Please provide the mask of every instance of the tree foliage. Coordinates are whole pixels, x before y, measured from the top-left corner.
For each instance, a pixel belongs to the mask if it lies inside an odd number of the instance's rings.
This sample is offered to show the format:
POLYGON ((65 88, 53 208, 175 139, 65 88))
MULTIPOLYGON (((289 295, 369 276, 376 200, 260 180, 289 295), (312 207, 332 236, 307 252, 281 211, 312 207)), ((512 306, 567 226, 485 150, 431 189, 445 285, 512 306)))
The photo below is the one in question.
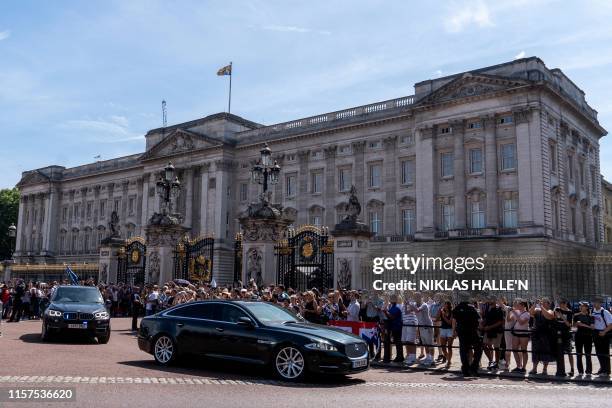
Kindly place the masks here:
POLYGON ((4 189, 0 190, 0 260, 9 259, 14 245, 14 239, 8 237, 8 229, 11 224, 17 225, 19 204, 19 191, 14 187, 13 189, 4 189))

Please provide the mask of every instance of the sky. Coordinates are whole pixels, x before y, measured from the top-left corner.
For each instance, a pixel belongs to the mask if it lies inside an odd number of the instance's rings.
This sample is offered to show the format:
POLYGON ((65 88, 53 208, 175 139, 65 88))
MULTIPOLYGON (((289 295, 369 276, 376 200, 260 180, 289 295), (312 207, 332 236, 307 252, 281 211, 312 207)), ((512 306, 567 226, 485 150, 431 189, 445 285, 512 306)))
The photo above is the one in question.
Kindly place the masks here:
MULTIPOLYGON (((612 131, 612 1, 550 1, 546 0, 446 1, 273 1, 106 0, 70 1, 0 0, 0 188, 12 187, 20 180, 21 172, 50 165, 74 166, 95 161, 97 155, 103 160, 144 151, 144 133, 162 125, 161 100, 167 100, 168 125, 227 110, 228 78, 215 76, 219 68, 233 61, 232 113, 266 125, 412 94, 416 82, 531 56, 539 56, 549 68, 560 68, 583 90, 590 105, 599 112, 600 125, 612 131)), ((601 163, 603 176, 612 180, 612 135, 601 139, 601 163)))

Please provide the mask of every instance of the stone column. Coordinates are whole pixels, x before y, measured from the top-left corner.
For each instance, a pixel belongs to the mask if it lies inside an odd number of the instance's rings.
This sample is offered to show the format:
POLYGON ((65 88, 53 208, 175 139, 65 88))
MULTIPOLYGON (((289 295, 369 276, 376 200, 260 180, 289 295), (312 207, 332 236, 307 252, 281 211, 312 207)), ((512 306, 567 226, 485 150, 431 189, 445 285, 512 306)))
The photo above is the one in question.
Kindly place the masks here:
POLYGON ((309 200, 307 198, 309 194, 309 176, 310 178, 308 163, 310 154, 310 150, 298 151, 299 171, 298 178, 298 195, 301 199, 297 200, 298 213, 296 222, 299 224, 306 224, 309 222, 308 217, 308 204, 309 200))
POLYGON ((383 220, 383 234, 394 235, 398 233, 397 226, 398 224, 397 219, 398 215, 397 208, 397 199, 396 194, 398 186, 397 177, 397 172, 398 164, 396 159, 397 155, 397 136, 390 136, 383 139, 385 154, 383 166, 384 170, 384 180, 383 184, 385 193, 385 202, 383 220))
POLYGON ((185 187, 184 191, 185 197, 185 215, 183 225, 188 228, 192 228, 193 212, 193 168, 192 167, 185 169, 185 187))
POLYGON ((48 196, 45 214, 43 234, 43 249, 44 255, 53 256, 57 251, 57 240, 59 207, 59 193, 56 187, 52 186, 48 195, 48 196))
POLYGON ((418 239, 433 239, 435 230, 435 209, 437 208, 434 195, 434 189, 437 182, 436 176, 438 173, 435 168, 435 156, 433 146, 433 129, 430 127, 417 129, 416 135, 416 167, 417 171, 416 178, 417 210, 417 230, 414 236, 418 239))
POLYGON ((336 168, 335 164, 337 149, 336 145, 325 147, 324 152, 326 164, 325 175, 325 193, 324 197, 325 217, 322 221, 322 225, 335 225, 335 206, 334 200, 338 187, 335 177, 336 172, 336 168))
POLYGON ((208 220, 208 195, 209 187, 208 189, 210 163, 204 163, 201 167, 201 188, 200 211, 200 235, 204 235, 209 231, 208 220))
POLYGON ((149 225, 145 228, 146 234, 147 250, 146 281, 150 283, 156 283, 160 285, 173 279, 174 261, 173 252, 178 241, 182 237, 187 233, 188 229, 178 224, 171 224, 169 225, 149 225))
MULTIPOLYGON (((22 244, 22 238, 24 234, 24 227, 25 229, 24 220, 24 214, 25 208, 27 204, 27 195, 20 195, 20 202, 18 212, 18 219, 16 227, 17 227, 16 235, 15 248, 15 257, 20 256, 23 251, 22 244)), ((8 282, 7 280, 4 281, 8 282)))
MULTIPOLYGON (((526 229, 534 225, 533 201, 535 198, 533 193, 532 168, 532 162, 534 153, 530 142, 529 118, 528 111, 522 110, 514 113, 514 118, 516 139, 517 170, 519 195, 518 222, 522 232, 526 229)), ((539 200, 538 205, 543 206, 543 202, 539 200)))
POLYGON ((486 197, 486 222, 487 228, 496 229, 499 225, 499 220, 498 179, 498 171, 496 131, 496 124, 494 116, 488 116, 482 119, 484 130, 485 143, 484 154, 484 158, 486 197))
POLYGON ((112 241, 108 240, 105 242, 101 243, 99 251, 99 269, 98 282, 111 283, 117 283, 118 263, 118 258, 120 249, 123 249, 123 244, 121 240, 112 241))
POLYGON ((352 143, 352 151, 354 159, 353 170, 353 184, 357 191, 358 196, 357 197, 360 202, 363 203, 365 202, 365 192, 367 188, 366 178, 365 171, 365 165, 366 167, 364 156, 366 141, 360 141, 352 143))
POLYGON ((150 209, 149 205, 150 203, 149 190, 152 186, 154 189, 156 181, 153 173, 145 173, 143 177, 143 183, 142 192, 143 196, 140 222, 141 226, 141 235, 144 235, 144 229, 148 223, 150 209))
POLYGON ((465 161, 464 143, 465 123, 462 119, 451 123, 454 141, 454 170, 453 182, 454 188, 455 222, 455 228, 460 229, 466 228, 466 198, 465 161))

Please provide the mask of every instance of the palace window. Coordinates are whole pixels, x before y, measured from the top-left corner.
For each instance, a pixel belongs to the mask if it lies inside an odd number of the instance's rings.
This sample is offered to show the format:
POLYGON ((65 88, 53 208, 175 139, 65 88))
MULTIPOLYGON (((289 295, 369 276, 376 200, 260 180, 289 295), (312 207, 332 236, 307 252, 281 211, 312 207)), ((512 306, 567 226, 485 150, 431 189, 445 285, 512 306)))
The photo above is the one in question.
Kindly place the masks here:
POLYGON ((88 202, 86 205, 86 217, 87 219, 91 219, 92 213, 92 208, 93 204, 92 202, 88 202))
POLYGON ((567 165, 569 179, 572 180, 574 180, 574 163, 573 156, 574 155, 570 154, 568 156, 568 167, 567 165))
POLYGON ((444 127, 441 127, 439 130, 440 134, 450 134, 452 132, 452 128, 448 126, 444 127))
POLYGON ((509 124, 513 123, 513 119, 512 115, 509 115, 505 116, 498 118, 498 124, 509 124))
POLYGON ((471 213, 470 222, 471 228, 478 229, 485 228, 485 214, 483 202, 479 201, 470 201, 470 207, 471 213))
POLYGON ((518 202, 517 198, 506 198, 503 202, 503 228, 518 228, 518 219, 517 215, 518 207, 518 202))
POLYGON ((453 153, 449 152, 445 153, 441 153, 440 155, 441 165, 441 176, 444 177, 448 177, 453 176, 454 172, 453 166, 454 168, 453 161, 453 153))
POLYGON ((576 232, 576 208, 572 206, 571 208, 570 206, 570 232, 573 234, 577 233, 576 232))
POLYGON ((78 221, 80 217, 80 206, 77 202, 77 204, 74 204, 74 210, 73 214, 74 218, 74 221, 78 221))
POLYGON ((450 203, 443 203, 441 206, 441 216, 442 224, 441 226, 443 231, 448 231, 454 228, 454 205, 450 203))
POLYGON ((349 145, 343 145, 338 148, 338 153, 342 155, 350 154, 351 152, 351 146, 349 145))
POLYGON ((585 209, 584 208, 581 212, 582 220, 582 233, 585 238, 589 237, 588 236, 587 225, 587 213, 585 209))
POLYGON ((106 206, 106 201, 101 201, 99 205, 100 220, 105 218, 106 206))
POLYGON ((501 170, 512 170, 516 169, 516 151, 514 143, 510 143, 501 145, 501 170))
POLYGON ((63 222, 67 222, 68 218, 68 207, 63 207, 62 210, 62 220, 63 222))
POLYGON ((556 173, 558 165, 557 164, 557 149, 556 144, 552 143, 549 145, 550 163, 550 169, 552 173, 556 173))
POLYGON ((474 122, 470 122, 468 125, 468 129, 480 129, 482 127, 482 123, 480 121, 476 121, 474 122))
POLYGON ((340 168, 338 172, 338 179, 339 185, 338 187, 340 192, 344 192, 349 190, 351 186, 352 183, 351 170, 350 168, 340 168))
POLYGON ((323 185, 323 172, 321 171, 315 171, 311 173, 311 193, 316 194, 322 193, 323 185))
POLYGON ((469 149, 470 167, 470 173, 474 174, 475 173, 481 173, 482 171, 482 150, 479 148, 469 149))
POLYGON ((558 199, 557 197, 553 197, 551 201, 552 209, 552 229, 557 232, 560 228, 559 227, 559 204, 558 199))
POLYGON ((85 253, 89 252, 90 248, 90 244, 89 239, 90 241, 90 236, 88 232, 86 230, 85 232, 83 244, 83 249, 85 253))
POLYGON ((382 165, 380 164, 371 164, 369 167, 369 187, 372 188, 378 188, 382 187, 382 165))
POLYGON ((402 217, 402 236, 408 236, 413 235, 415 230, 415 214, 414 209, 404 209, 401 211, 402 217))
POLYGON ((371 210, 368 214, 370 229, 370 231, 375 235, 379 235, 382 231, 382 222, 381 215, 379 210, 371 210))
POLYGON ((414 143, 414 136, 411 134, 407 135, 404 135, 400 137, 400 144, 405 145, 406 145, 414 143))
POLYGON ((128 213, 129 215, 133 215, 134 213, 134 201, 135 201, 134 197, 130 197, 128 200, 128 213))
POLYGON ((317 226, 321 226, 322 224, 321 216, 319 215, 313 215, 311 218, 311 224, 317 226))
POLYGON ((409 185, 414 183, 415 175, 415 159, 410 159, 401 161, 401 185, 409 185))
POLYGON ((240 200, 241 201, 243 202, 248 200, 248 184, 246 183, 241 183, 240 186, 240 190, 239 194, 240 200))
POLYGON ((373 141, 369 142, 369 148, 372 149, 377 149, 381 148, 382 144, 380 140, 376 140, 378 141, 373 141))
POLYGON ((286 197, 293 197, 296 195, 296 191, 297 183, 296 185, 297 177, 295 174, 290 174, 292 175, 287 175, 285 181, 285 189, 286 197))
POLYGON ((584 161, 580 160, 579 163, 579 169, 580 185, 581 189, 585 189, 585 168, 584 161))

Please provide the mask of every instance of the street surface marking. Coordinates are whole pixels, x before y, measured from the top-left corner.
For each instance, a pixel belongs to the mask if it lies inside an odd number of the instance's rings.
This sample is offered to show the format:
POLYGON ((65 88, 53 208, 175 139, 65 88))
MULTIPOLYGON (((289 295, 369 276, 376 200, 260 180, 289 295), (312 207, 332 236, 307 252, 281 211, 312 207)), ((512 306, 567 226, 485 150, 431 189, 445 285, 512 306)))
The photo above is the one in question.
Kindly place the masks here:
MULTIPOLYGON (((333 387, 334 384, 287 383, 282 381, 263 379, 236 380, 212 378, 172 377, 115 377, 67 376, 0 376, 0 383, 26 383, 49 384, 63 383, 76 384, 161 384, 184 385, 239 385, 248 386, 271 385, 287 385, 303 387, 333 387)), ((402 382, 385 382, 369 381, 361 383, 349 384, 342 383, 342 386, 396 388, 410 388, 467 389, 554 390, 574 390, 595 389, 599 392, 612 392, 612 388, 604 389, 600 387, 588 385, 534 384, 490 384, 463 382, 455 383, 424 383, 402 382)))

